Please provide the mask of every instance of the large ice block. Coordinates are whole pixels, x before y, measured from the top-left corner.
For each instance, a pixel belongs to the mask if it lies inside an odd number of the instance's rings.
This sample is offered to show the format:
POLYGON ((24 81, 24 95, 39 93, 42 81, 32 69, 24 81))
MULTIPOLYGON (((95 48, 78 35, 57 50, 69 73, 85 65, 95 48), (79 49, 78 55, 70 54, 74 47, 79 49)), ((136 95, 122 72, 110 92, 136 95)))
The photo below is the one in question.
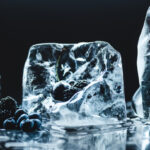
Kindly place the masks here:
POLYGON ((133 98, 134 103, 135 103, 137 114, 142 117, 148 118, 149 117, 150 109, 150 7, 147 12, 145 20, 141 34, 139 38, 138 47, 137 65, 139 80, 140 87, 135 94, 133 98))
POLYGON ((116 118, 122 121, 126 116, 126 112, 124 92, 123 72, 122 67, 121 57, 119 53, 112 46, 106 42, 100 41, 94 42, 86 42, 74 44, 68 44, 50 43, 33 45, 30 49, 27 59, 25 63, 23 75, 23 107, 30 112, 37 111, 46 117, 47 117, 54 112, 58 111, 65 111, 61 108, 66 108, 74 112, 90 116, 95 115, 106 118, 116 118))

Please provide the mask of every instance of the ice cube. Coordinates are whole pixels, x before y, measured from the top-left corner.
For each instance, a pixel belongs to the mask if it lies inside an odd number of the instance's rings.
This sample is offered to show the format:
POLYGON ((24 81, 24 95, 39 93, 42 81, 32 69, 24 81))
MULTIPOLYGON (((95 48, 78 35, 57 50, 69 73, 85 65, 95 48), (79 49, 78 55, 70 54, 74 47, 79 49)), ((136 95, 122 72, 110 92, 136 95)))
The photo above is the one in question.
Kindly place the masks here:
POLYGON ((100 41, 94 42, 88 42, 73 44, 68 44, 50 43, 33 45, 29 51, 28 57, 25 64, 23 76, 23 107, 30 112, 37 111, 44 115, 52 114, 57 111, 61 111, 64 107, 74 112, 90 116, 91 115, 95 115, 106 118, 116 118, 122 120, 126 118, 126 112, 124 92, 124 87, 122 66, 121 57, 119 53, 112 46, 106 42, 100 41))

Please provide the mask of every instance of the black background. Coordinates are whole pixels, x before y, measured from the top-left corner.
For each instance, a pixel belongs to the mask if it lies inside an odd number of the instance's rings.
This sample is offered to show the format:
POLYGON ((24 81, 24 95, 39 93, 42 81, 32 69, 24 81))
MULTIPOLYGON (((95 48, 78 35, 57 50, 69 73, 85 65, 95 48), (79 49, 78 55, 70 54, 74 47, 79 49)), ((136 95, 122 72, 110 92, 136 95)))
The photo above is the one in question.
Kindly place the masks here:
POLYGON ((131 100, 133 94, 138 87, 138 80, 136 64, 137 50, 137 43, 143 24, 146 12, 148 8, 149 4, 148 0, 17 0, 0 0, 0 73, 2 76, 2 97, 9 95, 12 96, 21 102, 22 96, 22 76, 23 68, 28 52, 30 46, 37 43, 51 42, 74 43, 84 41, 90 41, 101 40, 109 42, 112 46, 120 52, 122 56, 124 73, 125 86, 126 100, 131 100))

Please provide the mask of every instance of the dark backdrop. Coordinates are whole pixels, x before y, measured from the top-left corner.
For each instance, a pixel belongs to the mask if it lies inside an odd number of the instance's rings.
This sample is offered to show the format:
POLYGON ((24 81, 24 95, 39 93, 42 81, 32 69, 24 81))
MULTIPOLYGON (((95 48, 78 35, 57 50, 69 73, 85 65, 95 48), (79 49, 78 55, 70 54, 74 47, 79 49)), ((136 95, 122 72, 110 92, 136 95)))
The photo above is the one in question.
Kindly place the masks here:
POLYGON ((107 41, 122 54, 124 74, 125 86, 126 100, 131 100, 132 95, 138 87, 138 81, 136 63, 138 38, 143 24, 146 11, 149 5, 147 0, 17 0, 1 0, 0 3, 0 73, 2 76, 2 97, 9 95, 12 96, 21 102, 22 94, 22 74, 24 63, 28 54, 28 50, 31 45, 37 43, 50 42, 77 43, 75 42, 102 40, 107 41))

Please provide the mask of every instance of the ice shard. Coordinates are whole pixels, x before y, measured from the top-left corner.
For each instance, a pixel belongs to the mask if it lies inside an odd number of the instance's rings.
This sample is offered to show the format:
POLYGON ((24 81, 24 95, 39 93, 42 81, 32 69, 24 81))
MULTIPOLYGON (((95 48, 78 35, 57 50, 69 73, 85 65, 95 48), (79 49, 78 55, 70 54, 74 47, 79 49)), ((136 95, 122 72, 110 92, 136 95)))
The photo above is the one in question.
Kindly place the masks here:
POLYGON ((126 118, 126 110, 124 93, 124 89, 123 74, 122 65, 120 53, 115 50, 111 45, 106 42, 100 41, 94 42, 86 42, 74 44, 68 44, 50 43, 33 45, 30 49, 27 59, 25 63, 23 75, 23 107, 30 112, 40 112, 43 116, 48 117, 57 111, 65 111, 61 108, 67 108, 69 111, 89 116, 94 115, 106 118, 115 118, 119 120, 122 120, 126 118))
POLYGON ((137 64, 138 74, 140 87, 137 91, 133 97, 133 101, 134 101, 136 107, 136 111, 138 115, 142 117, 149 118, 150 108, 150 7, 147 12, 144 24, 140 37, 139 36, 138 49, 137 64))

